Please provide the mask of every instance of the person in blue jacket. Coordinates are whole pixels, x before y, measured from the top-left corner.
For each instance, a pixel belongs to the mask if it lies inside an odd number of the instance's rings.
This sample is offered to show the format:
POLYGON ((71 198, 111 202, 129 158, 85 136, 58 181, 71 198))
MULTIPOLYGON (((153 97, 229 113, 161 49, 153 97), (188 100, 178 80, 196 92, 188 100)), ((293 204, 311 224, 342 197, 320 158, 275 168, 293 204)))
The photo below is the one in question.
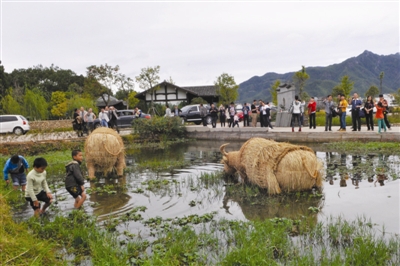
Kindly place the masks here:
POLYGON ((26 175, 29 171, 29 166, 27 161, 23 156, 19 155, 14 155, 6 161, 3 171, 4 179, 7 183, 8 185, 10 182, 9 178, 9 174, 10 174, 13 185, 13 187, 16 191, 21 185, 22 192, 24 192, 26 188, 26 175))

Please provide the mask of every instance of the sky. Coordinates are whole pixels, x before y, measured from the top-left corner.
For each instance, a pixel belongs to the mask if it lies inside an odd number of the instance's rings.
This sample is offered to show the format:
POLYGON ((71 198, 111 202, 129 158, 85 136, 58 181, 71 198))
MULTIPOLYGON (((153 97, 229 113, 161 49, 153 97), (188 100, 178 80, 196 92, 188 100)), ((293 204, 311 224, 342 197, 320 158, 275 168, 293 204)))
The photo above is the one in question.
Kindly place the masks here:
MULTIPOLYGON (((52 64, 63 69, 70 69, 79 75, 85 75, 87 67, 93 65, 120 65, 120 72, 133 79, 140 73, 142 68, 160 66, 160 81, 172 79, 177 86, 189 86, 212 85, 221 74, 226 73, 234 77, 236 83, 240 84, 254 76, 261 76, 269 72, 284 73, 300 70, 302 65, 306 67, 332 65, 356 56, 367 50, 380 55, 399 53, 399 20, 400 6, 399 1, 61 1, 31 1, 1 0, 0 59, 7 73, 11 73, 14 69, 29 68, 40 64, 47 68, 52 64)), ((136 83, 135 90, 142 91, 136 83)))

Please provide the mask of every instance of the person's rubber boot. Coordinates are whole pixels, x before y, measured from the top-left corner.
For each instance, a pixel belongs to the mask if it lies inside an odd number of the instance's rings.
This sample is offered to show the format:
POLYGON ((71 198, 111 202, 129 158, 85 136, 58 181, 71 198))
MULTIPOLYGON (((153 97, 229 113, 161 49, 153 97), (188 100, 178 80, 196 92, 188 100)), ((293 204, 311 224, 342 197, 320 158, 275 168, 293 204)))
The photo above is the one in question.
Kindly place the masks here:
POLYGON ((300 127, 298 131, 301 132, 301 128, 300 127))
POLYGON ((294 132, 294 128, 292 126, 292 132, 294 132))

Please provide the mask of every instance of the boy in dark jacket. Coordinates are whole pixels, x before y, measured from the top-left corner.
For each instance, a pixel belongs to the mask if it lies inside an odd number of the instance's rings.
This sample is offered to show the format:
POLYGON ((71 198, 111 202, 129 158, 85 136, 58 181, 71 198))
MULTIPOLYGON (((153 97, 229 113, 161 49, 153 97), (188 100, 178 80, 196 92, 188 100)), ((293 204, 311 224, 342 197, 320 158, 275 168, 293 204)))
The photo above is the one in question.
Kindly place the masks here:
POLYGON ((74 197, 75 201, 74 206, 76 209, 80 208, 86 199, 86 196, 84 186, 84 179, 80 167, 81 162, 82 164, 83 156, 81 150, 72 150, 72 156, 73 160, 66 165, 66 173, 65 186, 67 191, 74 197))

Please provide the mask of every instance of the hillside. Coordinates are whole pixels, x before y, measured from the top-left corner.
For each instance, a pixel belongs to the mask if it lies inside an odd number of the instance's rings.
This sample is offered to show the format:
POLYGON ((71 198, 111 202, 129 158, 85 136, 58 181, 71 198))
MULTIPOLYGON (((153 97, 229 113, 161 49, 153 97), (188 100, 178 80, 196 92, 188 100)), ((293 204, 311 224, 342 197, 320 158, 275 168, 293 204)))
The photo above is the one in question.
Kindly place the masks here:
MULTIPOLYGON (((306 71, 311 78, 306 82, 305 89, 310 96, 324 96, 331 93, 333 87, 340 83, 343 76, 348 75, 351 81, 354 81, 354 91, 356 91, 362 96, 373 84, 379 88, 379 74, 384 71, 383 88, 383 92, 388 93, 396 91, 400 86, 400 53, 389 55, 378 55, 368 51, 364 51, 363 53, 356 57, 349 58, 341 63, 332 65, 325 67, 306 67, 306 71)), ((258 99, 271 100, 270 89, 271 85, 278 79, 282 82, 290 82, 296 70, 285 74, 267 73, 261 77, 255 76, 244 82, 239 85, 239 102, 250 102, 254 99, 258 99)))

